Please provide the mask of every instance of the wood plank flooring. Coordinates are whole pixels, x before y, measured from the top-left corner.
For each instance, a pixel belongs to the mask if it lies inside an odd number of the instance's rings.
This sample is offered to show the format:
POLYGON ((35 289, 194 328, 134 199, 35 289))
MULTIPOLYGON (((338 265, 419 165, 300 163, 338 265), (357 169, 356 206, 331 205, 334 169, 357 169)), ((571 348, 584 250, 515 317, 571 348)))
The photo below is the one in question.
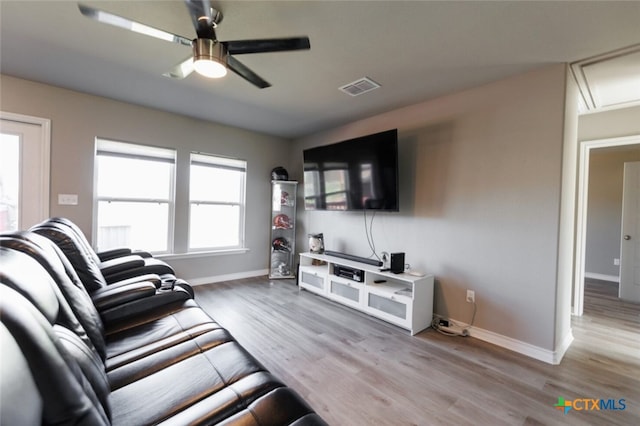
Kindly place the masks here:
POLYGON ((195 287, 196 300, 268 369, 303 396, 322 417, 332 425, 586 425, 640 425, 640 305, 617 301, 612 284, 592 281, 586 283, 584 316, 573 321, 575 340, 559 366, 552 366, 473 338, 449 337, 428 329, 413 337, 403 330, 304 291, 299 291, 293 280, 270 281, 263 277, 195 287), (627 408, 622 411, 571 411, 565 415, 553 407, 560 396, 568 400, 580 398, 625 399, 627 408))

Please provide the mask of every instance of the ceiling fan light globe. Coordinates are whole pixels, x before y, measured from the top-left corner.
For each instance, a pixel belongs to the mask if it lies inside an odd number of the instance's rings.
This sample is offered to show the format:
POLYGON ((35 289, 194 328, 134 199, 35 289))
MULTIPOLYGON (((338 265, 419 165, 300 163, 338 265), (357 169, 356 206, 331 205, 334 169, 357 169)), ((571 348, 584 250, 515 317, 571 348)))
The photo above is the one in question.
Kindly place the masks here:
POLYGON ((223 44, 219 43, 214 40, 205 38, 199 38, 194 40, 193 45, 193 65, 196 72, 208 78, 220 78, 225 76, 227 72, 226 61, 227 52, 223 44))
POLYGON ((222 64, 211 59, 198 59, 193 62, 194 69, 197 73, 205 77, 210 78, 219 78, 224 77, 227 73, 226 67, 222 64))

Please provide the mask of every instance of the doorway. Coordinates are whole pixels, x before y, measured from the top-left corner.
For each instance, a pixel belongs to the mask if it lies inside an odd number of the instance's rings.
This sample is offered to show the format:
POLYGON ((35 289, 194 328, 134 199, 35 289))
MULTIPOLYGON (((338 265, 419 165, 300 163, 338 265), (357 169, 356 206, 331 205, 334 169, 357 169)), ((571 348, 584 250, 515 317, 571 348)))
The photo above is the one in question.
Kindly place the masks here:
POLYGON ((50 136, 50 120, 17 114, 0 112, 0 232, 9 232, 25 229, 49 217, 50 136))
POLYGON ((640 241, 639 237, 640 229, 640 157, 638 161, 624 162, 623 200, 621 233, 622 235, 620 253, 620 279, 619 298, 634 302, 640 303, 640 241))
POLYGON ((640 135, 635 135, 631 136, 582 142, 580 146, 580 151, 578 185, 578 196, 576 234, 576 268, 573 297, 573 308, 572 313, 576 316, 582 316, 584 311, 585 270, 587 262, 586 256, 587 238, 587 215, 590 169, 590 161, 592 150, 606 148, 621 147, 640 144, 640 135))

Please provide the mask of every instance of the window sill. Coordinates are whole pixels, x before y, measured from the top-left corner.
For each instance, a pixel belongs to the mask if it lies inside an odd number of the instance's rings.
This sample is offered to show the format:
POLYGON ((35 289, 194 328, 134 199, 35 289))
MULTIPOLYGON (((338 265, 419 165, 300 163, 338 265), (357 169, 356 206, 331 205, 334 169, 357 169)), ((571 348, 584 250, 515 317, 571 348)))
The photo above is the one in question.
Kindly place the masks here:
POLYGON ((160 254, 153 256, 159 259, 175 260, 184 259, 198 258, 202 257, 219 256, 241 254, 248 252, 250 250, 247 248, 237 248, 235 249, 218 250, 202 251, 198 251, 183 253, 160 254))

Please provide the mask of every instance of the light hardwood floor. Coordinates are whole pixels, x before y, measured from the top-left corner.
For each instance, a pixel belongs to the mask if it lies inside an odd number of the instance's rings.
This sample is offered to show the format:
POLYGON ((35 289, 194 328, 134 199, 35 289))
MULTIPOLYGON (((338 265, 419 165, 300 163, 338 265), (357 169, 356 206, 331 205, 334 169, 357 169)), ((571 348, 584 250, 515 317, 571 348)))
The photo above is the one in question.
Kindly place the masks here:
POLYGON ((268 369, 303 396, 322 417, 332 425, 565 425, 640 425, 640 305, 617 301, 612 284, 593 281, 586 282, 585 315, 573 321, 574 342, 559 366, 552 366, 473 338, 449 337, 428 329, 412 337, 405 331, 304 291, 299 291, 293 280, 268 281, 265 277, 199 286, 195 288, 197 301, 268 369), (569 411, 566 415, 553 407, 560 396, 568 400, 587 398, 625 400, 627 409, 621 411, 569 411))

